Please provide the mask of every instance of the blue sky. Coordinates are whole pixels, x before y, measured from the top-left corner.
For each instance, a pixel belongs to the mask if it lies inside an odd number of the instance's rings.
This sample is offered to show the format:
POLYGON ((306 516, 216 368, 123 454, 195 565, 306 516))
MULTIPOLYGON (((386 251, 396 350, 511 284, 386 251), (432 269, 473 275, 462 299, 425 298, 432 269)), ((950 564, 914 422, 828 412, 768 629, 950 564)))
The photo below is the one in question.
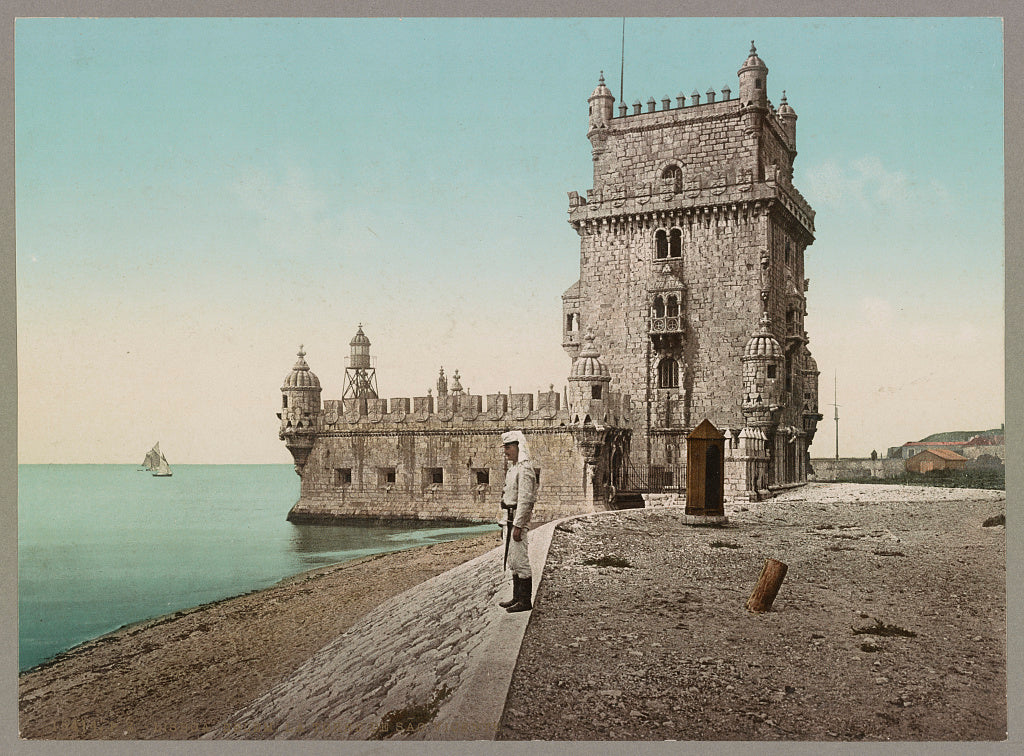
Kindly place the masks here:
MULTIPOLYGON (((592 186, 586 101, 602 69, 613 92, 619 93, 621 19, 19 19, 15 37, 19 448, 21 462, 134 462, 158 438, 173 462, 289 462, 277 435, 279 388, 301 342, 328 398, 340 398, 349 341, 360 321, 371 340, 383 396, 424 395, 442 365, 475 393, 562 387, 571 365, 560 346, 561 293, 578 278, 578 238, 566 222, 567 192, 592 186)), ((862 455, 942 430, 991 428, 1003 422, 1003 178, 1002 27, 999 19, 658 19, 626 19, 625 101, 737 86, 736 74, 753 40, 769 68, 768 95, 777 105, 783 89, 799 117, 795 182, 817 212, 815 244, 807 251, 808 331, 821 374, 824 415, 811 456, 832 456, 835 442, 830 395, 838 377, 841 455, 862 455)))

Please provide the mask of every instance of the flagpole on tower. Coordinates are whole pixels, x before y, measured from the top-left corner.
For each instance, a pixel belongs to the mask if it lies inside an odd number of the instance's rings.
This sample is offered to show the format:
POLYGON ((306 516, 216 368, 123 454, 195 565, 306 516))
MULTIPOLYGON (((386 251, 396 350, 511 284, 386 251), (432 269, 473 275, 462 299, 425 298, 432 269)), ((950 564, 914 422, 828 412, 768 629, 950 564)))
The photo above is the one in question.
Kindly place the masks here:
POLYGON ((624 96, 623 92, 624 68, 624 53, 625 31, 625 17, 622 18, 622 45, 620 61, 620 94, 619 101, 620 105, 624 102, 623 98, 624 96))

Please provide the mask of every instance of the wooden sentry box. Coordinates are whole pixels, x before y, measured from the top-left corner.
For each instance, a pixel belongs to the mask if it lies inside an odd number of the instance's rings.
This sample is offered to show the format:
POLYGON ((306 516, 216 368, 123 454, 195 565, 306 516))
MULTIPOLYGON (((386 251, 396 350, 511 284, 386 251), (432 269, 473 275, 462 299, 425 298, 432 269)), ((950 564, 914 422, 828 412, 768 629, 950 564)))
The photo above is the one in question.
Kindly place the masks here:
POLYGON ((686 501, 685 513, 689 515, 724 516, 724 434, 716 428, 709 420, 705 419, 687 436, 686 501))

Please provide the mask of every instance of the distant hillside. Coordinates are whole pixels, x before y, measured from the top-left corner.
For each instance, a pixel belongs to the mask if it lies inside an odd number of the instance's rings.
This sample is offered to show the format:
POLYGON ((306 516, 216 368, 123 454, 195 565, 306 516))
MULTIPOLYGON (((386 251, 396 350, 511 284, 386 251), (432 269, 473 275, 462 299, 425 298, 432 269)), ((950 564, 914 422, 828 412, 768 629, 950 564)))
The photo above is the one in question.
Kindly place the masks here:
POLYGON ((921 442, 965 442, 976 436, 998 436, 1003 435, 1004 431, 1002 428, 983 431, 958 431, 939 433, 933 434, 921 440, 921 442))

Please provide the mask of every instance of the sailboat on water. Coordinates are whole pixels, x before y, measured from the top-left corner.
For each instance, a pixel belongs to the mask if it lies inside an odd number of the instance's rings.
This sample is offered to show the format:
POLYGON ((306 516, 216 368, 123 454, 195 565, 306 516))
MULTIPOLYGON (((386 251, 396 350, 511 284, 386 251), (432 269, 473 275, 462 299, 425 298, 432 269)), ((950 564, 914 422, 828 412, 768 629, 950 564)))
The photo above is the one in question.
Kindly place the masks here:
POLYGON ((159 442, 157 442, 152 449, 147 452, 143 461, 138 469, 141 470, 153 471, 158 468, 162 454, 159 448, 159 442))
POLYGON ((159 447, 158 441, 151 450, 146 453, 144 460, 139 469, 150 471, 154 477, 170 477, 172 474, 165 456, 164 456, 159 447))

